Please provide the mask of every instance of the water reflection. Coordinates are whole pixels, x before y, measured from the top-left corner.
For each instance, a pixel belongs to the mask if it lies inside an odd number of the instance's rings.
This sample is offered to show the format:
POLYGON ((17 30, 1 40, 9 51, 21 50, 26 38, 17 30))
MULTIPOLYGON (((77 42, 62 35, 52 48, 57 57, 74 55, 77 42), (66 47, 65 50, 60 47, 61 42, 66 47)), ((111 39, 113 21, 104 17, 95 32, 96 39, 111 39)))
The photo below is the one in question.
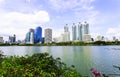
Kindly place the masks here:
POLYGON ((73 47, 74 57, 74 65, 75 65, 77 70, 79 70, 82 74, 87 75, 85 74, 89 74, 89 77, 91 75, 89 71, 93 66, 92 65, 93 63, 92 62, 91 49, 89 46, 82 47, 78 46, 74 46, 76 47, 73 47))

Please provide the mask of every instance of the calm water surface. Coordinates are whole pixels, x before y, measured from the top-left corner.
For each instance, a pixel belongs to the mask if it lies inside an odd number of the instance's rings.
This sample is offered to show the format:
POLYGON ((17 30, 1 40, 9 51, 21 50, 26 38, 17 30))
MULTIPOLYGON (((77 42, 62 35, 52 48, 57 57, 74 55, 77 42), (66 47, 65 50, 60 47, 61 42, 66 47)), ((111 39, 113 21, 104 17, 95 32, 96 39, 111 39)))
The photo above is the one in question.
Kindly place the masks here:
POLYGON ((54 58, 59 57, 61 58, 63 62, 65 62, 68 66, 73 65, 75 65, 75 67, 79 73, 80 72, 83 75, 89 75, 91 77, 92 75, 89 70, 92 68, 96 69, 97 70, 102 72, 100 73, 111 74, 120 74, 119 70, 115 68, 113 68, 113 65, 116 65, 120 66, 120 46, 1 46, 0 49, 1 50, 4 52, 4 55, 12 56, 15 55, 22 56, 27 55, 31 55, 35 53, 40 53, 47 52, 51 54, 54 58))

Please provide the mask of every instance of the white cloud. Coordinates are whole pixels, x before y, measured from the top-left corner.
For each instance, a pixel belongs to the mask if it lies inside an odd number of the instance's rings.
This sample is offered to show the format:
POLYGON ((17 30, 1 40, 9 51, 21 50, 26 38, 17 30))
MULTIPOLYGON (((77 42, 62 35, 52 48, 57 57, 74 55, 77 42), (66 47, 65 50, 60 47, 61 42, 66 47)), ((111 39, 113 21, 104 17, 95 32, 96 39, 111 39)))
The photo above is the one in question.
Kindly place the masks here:
POLYGON ((0 29, 0 34, 10 34, 11 35, 16 34, 18 37, 18 39, 24 39, 25 38, 25 34, 26 34, 29 28, 35 28, 36 26, 40 26, 40 25, 45 23, 49 21, 50 19, 49 14, 45 11, 40 11, 36 12, 32 14, 27 14, 16 12, 1 13, 0 14, 0 18, 1 16, 0 21, 1 21, 0 25, 1 31, 0 29))
POLYGON ((120 37, 120 25, 114 28, 109 28, 106 33, 106 35, 113 37, 113 36, 120 37))
POLYGON ((90 9, 93 7, 89 7, 93 1, 96 1, 94 0, 46 0, 49 1, 52 6, 53 9, 61 11, 61 10, 72 9, 79 7, 77 8, 81 9, 90 9))
POLYGON ((0 0, 0 2, 3 2, 5 0, 0 0))

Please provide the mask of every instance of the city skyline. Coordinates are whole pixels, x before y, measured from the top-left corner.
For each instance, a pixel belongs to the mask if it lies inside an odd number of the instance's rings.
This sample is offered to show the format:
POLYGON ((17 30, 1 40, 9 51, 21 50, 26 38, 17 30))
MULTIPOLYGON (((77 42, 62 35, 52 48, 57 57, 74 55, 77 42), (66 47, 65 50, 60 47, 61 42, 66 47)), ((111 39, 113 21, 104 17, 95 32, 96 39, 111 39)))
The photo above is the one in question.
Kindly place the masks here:
MULTIPOLYGON (((72 23, 76 23, 77 26, 79 22, 83 22, 86 21, 90 24, 89 25, 91 37, 94 37, 100 35, 108 37, 112 37, 115 36, 120 37, 120 24, 119 20, 120 16, 120 9, 119 11, 120 4, 120 0, 0 0, 0 18, 1 16, 0 22, 1 20, 0 26, 1 30, 0 31, 0 36, 5 36, 3 37, 9 36, 15 34, 18 40, 20 39, 21 40, 25 39, 25 37, 26 33, 29 28, 33 28, 39 26, 43 27, 43 31, 45 28, 49 28, 53 29, 53 37, 57 37, 59 35, 63 32, 64 32, 64 25, 67 24, 68 24, 69 28, 69 31, 73 31, 72 30, 72 23)), ((73 32, 69 32, 71 33, 73 32)))

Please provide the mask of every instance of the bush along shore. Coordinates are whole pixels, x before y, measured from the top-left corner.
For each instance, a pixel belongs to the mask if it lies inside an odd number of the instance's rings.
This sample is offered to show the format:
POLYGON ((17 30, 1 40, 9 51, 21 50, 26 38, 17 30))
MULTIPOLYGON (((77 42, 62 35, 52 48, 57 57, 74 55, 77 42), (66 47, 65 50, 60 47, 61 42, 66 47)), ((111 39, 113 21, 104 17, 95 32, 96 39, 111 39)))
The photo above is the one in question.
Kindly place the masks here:
POLYGON ((87 76, 83 76, 78 73, 75 69, 73 65, 71 67, 67 67, 65 63, 61 62, 60 58, 57 58, 55 59, 47 53, 37 53, 39 54, 35 54, 31 56, 26 56, 22 57, 14 56, 6 57, 1 54, 0 57, 0 77, 89 77, 87 76))
MULTIPOLYGON (((5 57, 7 56, 1 55, 4 53, 0 52, 0 77, 90 77, 86 75, 87 76, 83 76, 79 74, 81 73, 78 73, 75 69, 74 65, 73 65, 69 67, 67 67, 65 63, 62 62, 60 58, 57 58, 55 59, 47 53, 40 53, 34 54, 31 56, 27 56, 27 55, 23 57, 15 56, 5 57)), ((109 77, 109 75, 102 74, 101 76, 97 76, 100 77, 109 77)), ((120 71, 120 67, 116 66, 114 66, 114 67, 119 69, 120 71)))
POLYGON ((5 43, 7 44, 0 43, 0 46, 90 46, 94 45, 95 46, 108 45, 120 45, 120 41, 100 41, 88 42, 84 42, 80 41, 74 42, 70 41, 72 42, 65 42, 53 43, 55 42, 51 43, 47 43, 49 44, 43 43, 39 44, 41 43, 35 44, 9 44, 5 43))

